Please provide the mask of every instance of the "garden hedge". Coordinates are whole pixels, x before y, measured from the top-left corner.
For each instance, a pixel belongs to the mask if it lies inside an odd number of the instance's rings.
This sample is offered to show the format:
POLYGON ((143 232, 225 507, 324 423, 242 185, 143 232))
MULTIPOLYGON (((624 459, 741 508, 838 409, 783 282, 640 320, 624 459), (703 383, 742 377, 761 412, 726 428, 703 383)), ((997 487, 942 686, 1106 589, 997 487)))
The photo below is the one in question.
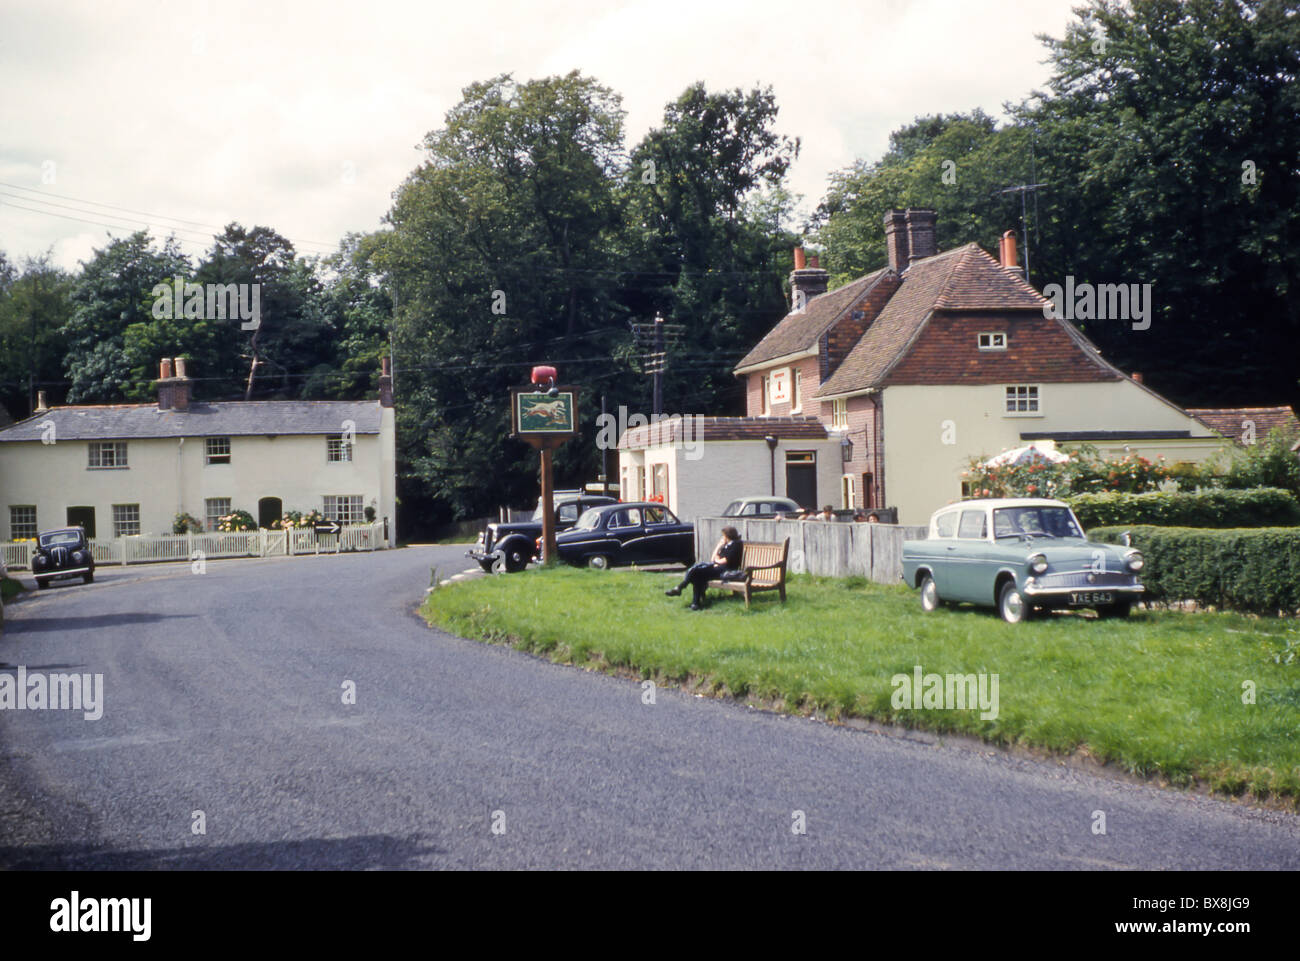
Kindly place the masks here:
POLYGON ((1241 490, 1221 489, 1196 492, 1100 493, 1079 494, 1065 498, 1085 528, 1111 525, 1147 525, 1200 528, 1250 528, 1300 526, 1300 502, 1288 491, 1275 488, 1255 488, 1241 490))
POLYGON ((1142 551, 1147 562, 1140 578, 1147 589, 1145 599, 1160 602, 1191 600, 1199 605, 1268 615, 1300 613, 1300 528, 1262 528, 1202 529, 1179 527, 1134 526, 1097 528, 1088 532, 1091 540, 1119 544, 1126 529, 1132 534, 1132 545, 1142 551))

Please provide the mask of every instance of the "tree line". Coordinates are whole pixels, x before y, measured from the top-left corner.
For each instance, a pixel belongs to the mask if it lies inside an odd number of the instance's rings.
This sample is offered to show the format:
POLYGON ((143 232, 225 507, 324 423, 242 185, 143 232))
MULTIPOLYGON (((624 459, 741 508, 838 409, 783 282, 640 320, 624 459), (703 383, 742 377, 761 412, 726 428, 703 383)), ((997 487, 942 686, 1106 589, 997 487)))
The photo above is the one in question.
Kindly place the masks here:
MULTIPOLYGON (((1042 37, 1053 72, 1046 88, 1011 106, 1002 125, 982 112, 921 117, 892 134, 885 154, 835 173, 809 222, 799 224, 786 178, 800 141, 777 131, 778 104, 770 87, 713 91, 694 83, 666 107, 660 124, 629 146, 619 94, 579 72, 524 82, 505 75, 472 84, 423 143, 424 159, 397 188, 381 230, 346 236, 330 257, 306 257, 272 228, 232 224, 195 260, 144 232, 110 241, 72 274, 39 257, 15 264, 0 252, 0 402, 15 417, 28 414, 35 389, 46 389, 52 402, 147 401, 160 357, 187 356, 199 399, 357 399, 374 395, 380 356, 394 355, 403 531, 416 534, 453 517, 475 516, 536 497, 536 457, 508 437, 507 391, 545 361, 583 390, 583 436, 592 437, 600 403, 649 412, 646 349, 629 326, 660 315, 683 328, 665 363, 666 412, 742 413, 745 399, 730 369, 788 311, 790 248, 801 240, 819 246, 835 285, 884 265, 883 212, 895 206, 935 207, 941 249, 972 241, 994 250, 1004 229, 1021 230, 1033 283, 1152 283, 1155 314, 1147 330, 1112 321, 1078 321, 1107 357, 1189 407, 1296 403, 1300 309, 1288 294, 1299 288, 1300 20, 1292 2, 1096 0, 1078 11, 1061 38, 1042 37), (261 284, 261 322, 251 330, 234 320, 157 315, 154 288, 179 278, 196 283, 261 284)), ((560 483, 594 480, 600 458, 592 443, 574 443, 556 456, 560 483)))

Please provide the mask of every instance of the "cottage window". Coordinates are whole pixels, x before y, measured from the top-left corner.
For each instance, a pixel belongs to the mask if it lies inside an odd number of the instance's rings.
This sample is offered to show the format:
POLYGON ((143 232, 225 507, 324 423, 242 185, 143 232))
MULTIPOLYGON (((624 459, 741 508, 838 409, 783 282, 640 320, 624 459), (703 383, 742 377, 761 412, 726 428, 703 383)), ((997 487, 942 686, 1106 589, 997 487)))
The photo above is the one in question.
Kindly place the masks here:
POLYGON ((114 532, 115 537, 140 535, 140 504, 113 504, 112 509, 114 532))
POLYGON ((769 415, 771 410, 770 405, 770 386, 769 377, 763 376, 761 379, 761 414, 765 416, 769 415))
POLYGON ((113 442, 89 442, 88 469, 123 469, 128 467, 126 442, 113 442))
POLYGON ((328 520, 335 520, 343 524, 359 524, 364 522, 363 495, 324 495, 323 500, 323 512, 328 520))
POLYGON ((208 465, 221 464, 229 464, 231 460, 231 446, 229 437, 208 437, 206 441, 206 461, 208 465))
POLYGON ((832 429, 847 429, 849 425, 848 418, 847 403, 847 399, 837 399, 832 402, 832 429))
POLYGON ((1036 413, 1040 411, 1038 387, 1029 385, 1018 385, 1005 387, 1005 410, 1007 414, 1015 414, 1036 413))
POLYGON ((35 539, 38 532, 36 509, 35 505, 10 505, 10 540, 35 539))
POLYGON ((345 439, 343 434, 327 435, 327 462, 349 462, 353 460, 352 442, 345 439))
POLYGON ((855 479, 854 475, 846 474, 842 476, 841 492, 842 498, 841 508, 848 510, 853 509, 858 505, 856 505, 855 479))
POLYGON ((669 498, 669 488, 668 465, 664 463, 654 464, 652 477, 653 497, 662 498, 662 503, 667 503, 669 498))
POLYGON ((206 530, 211 531, 216 531, 221 518, 232 513, 232 498, 207 498, 205 502, 205 510, 206 530))
POLYGON ((980 350, 993 351, 1005 350, 1007 346, 1006 334, 1001 332, 990 332, 978 334, 978 346, 980 350))
POLYGON ((801 372, 797 367, 792 373, 791 414, 801 413, 801 372))

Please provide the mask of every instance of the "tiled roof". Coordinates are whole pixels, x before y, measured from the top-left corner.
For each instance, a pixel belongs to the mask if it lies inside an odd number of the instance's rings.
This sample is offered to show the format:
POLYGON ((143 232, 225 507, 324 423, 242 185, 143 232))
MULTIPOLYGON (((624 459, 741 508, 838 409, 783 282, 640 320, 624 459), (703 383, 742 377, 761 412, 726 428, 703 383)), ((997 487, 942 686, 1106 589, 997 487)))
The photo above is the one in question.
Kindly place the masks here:
POLYGON ((737 369, 742 369, 793 354, 812 349, 822 335, 855 303, 865 295, 880 278, 891 272, 888 268, 883 268, 848 284, 813 298, 807 302, 803 311, 789 313, 737 364, 737 369))
POLYGON ((1246 422, 1253 422, 1255 436, 1258 441, 1264 440, 1273 429, 1281 428, 1290 435, 1300 434, 1300 421, 1291 407, 1188 409, 1187 413, 1197 418, 1217 432, 1241 444, 1246 422))
POLYGON ((77 440, 166 438, 215 436, 333 434, 344 433, 344 421, 351 421, 357 434, 376 434, 380 431, 381 407, 373 401, 265 401, 192 403, 188 411, 160 410, 156 404, 53 407, 0 431, 0 442, 41 441, 47 422, 54 422, 54 441, 77 440))
POLYGON ((619 449, 639 449, 653 446, 706 441, 728 441, 761 439, 769 435, 781 439, 825 440, 828 436, 825 426, 818 418, 810 416, 770 417, 717 417, 691 416, 692 424, 684 425, 680 414, 649 425, 630 428, 624 432, 618 443, 619 449))
MULTIPOLYGON (((902 284, 856 346, 815 395, 822 398, 880 386, 909 351, 936 311, 966 311, 1033 312, 1041 318, 1042 307, 1050 302, 1015 273, 1004 269, 975 242, 913 263, 902 275, 902 284)), ((1085 354, 1090 376, 1112 377, 1109 366, 1085 346, 1087 341, 1068 323, 1058 321, 1070 341, 1085 354)))

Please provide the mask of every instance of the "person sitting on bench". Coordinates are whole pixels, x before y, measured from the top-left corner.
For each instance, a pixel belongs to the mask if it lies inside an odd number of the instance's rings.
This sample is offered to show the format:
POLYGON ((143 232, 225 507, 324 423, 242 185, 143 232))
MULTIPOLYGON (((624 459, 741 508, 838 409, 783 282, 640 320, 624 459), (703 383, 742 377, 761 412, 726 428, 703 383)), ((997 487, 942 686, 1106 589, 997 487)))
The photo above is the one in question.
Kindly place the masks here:
POLYGON ((721 538, 710 561, 697 563, 686 571, 682 581, 676 586, 664 592, 669 596, 679 596, 688 583, 693 589, 693 599, 690 605, 691 610, 703 610, 707 586, 710 580, 724 578, 725 573, 739 571, 743 552, 743 543, 736 528, 728 526, 723 529, 721 538))

